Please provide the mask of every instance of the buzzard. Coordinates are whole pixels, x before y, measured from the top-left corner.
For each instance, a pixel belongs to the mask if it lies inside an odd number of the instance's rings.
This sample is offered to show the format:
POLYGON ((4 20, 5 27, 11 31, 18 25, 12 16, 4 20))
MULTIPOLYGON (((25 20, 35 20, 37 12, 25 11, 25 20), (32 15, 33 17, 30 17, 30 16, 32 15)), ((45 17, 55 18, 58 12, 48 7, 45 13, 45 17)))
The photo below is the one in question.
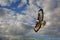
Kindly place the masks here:
POLYGON ((46 22, 47 21, 43 21, 44 16, 43 9, 40 9, 38 12, 38 16, 35 28, 34 29, 35 32, 38 32, 41 27, 41 25, 45 26, 46 22))

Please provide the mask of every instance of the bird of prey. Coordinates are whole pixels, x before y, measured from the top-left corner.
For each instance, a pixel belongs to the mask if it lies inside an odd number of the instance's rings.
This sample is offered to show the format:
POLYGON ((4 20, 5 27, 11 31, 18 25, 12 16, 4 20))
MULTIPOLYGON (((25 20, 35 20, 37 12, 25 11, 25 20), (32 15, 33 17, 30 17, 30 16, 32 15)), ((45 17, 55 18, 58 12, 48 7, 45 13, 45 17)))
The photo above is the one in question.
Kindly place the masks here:
POLYGON ((41 25, 45 26, 46 22, 47 21, 43 21, 44 16, 43 9, 40 9, 38 12, 38 16, 35 28, 34 29, 35 32, 39 31, 39 30, 41 27, 41 25))

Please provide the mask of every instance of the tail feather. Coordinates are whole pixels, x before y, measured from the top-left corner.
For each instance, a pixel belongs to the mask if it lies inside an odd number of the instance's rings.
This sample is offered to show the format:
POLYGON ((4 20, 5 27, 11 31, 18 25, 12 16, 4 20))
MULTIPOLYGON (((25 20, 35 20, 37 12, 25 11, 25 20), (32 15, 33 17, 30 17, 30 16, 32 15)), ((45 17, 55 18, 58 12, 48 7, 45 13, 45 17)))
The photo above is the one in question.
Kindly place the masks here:
POLYGON ((42 25, 45 26, 46 25, 46 21, 42 21, 42 25))

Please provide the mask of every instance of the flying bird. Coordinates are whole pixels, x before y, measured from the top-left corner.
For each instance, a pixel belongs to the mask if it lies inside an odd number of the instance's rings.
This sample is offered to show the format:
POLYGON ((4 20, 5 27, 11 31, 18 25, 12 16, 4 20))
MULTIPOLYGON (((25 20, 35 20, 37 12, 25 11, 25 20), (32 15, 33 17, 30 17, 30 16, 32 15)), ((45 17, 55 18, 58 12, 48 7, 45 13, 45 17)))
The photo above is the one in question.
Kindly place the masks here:
POLYGON ((35 28, 34 29, 35 32, 38 32, 42 25, 45 26, 46 22, 47 21, 42 20, 44 19, 44 16, 43 9, 40 9, 38 12, 38 16, 35 28))

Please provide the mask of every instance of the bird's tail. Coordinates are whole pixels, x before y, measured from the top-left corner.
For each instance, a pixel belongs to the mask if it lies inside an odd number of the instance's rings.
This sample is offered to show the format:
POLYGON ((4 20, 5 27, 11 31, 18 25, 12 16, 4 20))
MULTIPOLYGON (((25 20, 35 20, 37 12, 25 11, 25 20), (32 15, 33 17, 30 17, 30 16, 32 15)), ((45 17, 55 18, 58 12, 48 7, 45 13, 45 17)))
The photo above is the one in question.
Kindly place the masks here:
POLYGON ((46 25, 46 21, 42 21, 42 25, 45 26, 46 25))

